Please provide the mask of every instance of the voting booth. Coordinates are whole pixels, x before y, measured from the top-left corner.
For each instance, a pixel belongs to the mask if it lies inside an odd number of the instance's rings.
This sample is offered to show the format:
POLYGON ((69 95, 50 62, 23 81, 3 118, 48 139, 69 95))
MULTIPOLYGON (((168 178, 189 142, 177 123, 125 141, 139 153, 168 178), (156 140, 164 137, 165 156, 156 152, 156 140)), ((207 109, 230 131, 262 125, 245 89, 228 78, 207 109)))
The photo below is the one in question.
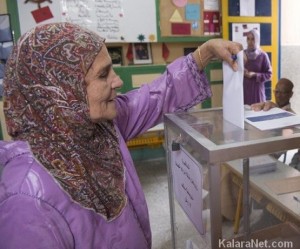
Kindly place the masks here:
POLYGON ((298 185, 279 193, 277 188, 280 184, 287 186, 286 181, 300 181, 300 172, 276 160, 272 162, 268 161, 269 155, 300 147, 300 132, 299 125, 269 130, 261 130, 246 122, 244 129, 235 125, 223 118, 223 110, 219 108, 184 113, 170 114, 165 115, 165 136, 167 156, 173 248, 214 249, 221 248, 231 248, 242 242, 254 243, 251 248, 261 245, 256 243, 265 243, 272 248, 283 243, 289 243, 295 248, 300 248, 299 234, 300 212, 300 203, 294 199, 300 197, 300 190, 298 185), (265 214, 274 217, 275 223, 253 226, 253 221, 259 221, 263 223, 265 214), (262 164, 261 169, 254 172, 251 165, 262 164), (233 215, 232 219, 227 217, 228 210, 232 211, 233 215))

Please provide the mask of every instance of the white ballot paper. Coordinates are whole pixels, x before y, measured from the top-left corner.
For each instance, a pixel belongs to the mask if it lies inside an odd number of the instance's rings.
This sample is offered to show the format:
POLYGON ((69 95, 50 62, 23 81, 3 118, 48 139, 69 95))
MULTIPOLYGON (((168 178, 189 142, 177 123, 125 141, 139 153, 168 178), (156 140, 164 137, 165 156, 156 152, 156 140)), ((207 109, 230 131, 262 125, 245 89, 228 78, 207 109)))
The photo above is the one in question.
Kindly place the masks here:
POLYGON ((244 66, 243 55, 243 51, 240 51, 237 55, 238 71, 234 71, 227 62, 223 61, 223 118, 228 121, 241 128, 244 129, 244 103, 243 88, 244 66))
POLYGON ((273 108, 267 111, 260 110, 262 111, 245 110, 245 121, 249 123, 257 128, 261 130, 269 130, 273 129, 280 128, 297 125, 300 124, 300 116, 290 112, 288 112, 279 108, 273 108))

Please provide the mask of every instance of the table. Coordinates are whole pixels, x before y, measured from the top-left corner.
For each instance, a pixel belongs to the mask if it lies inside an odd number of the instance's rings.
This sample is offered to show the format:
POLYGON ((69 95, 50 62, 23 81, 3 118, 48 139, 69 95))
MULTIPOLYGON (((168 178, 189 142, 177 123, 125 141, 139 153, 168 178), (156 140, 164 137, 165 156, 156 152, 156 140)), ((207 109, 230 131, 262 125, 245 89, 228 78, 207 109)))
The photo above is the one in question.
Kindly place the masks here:
MULTIPOLYGON (((296 127, 292 127, 281 129, 262 131, 246 123, 244 130, 223 119, 223 113, 222 108, 214 108, 191 112, 167 114, 164 121, 165 125, 165 134, 169 183, 169 194, 173 244, 173 248, 182 248, 186 247, 187 243, 195 243, 200 248, 218 248, 219 242, 223 237, 221 207, 221 168, 226 162, 238 159, 243 159, 243 207, 245 239, 252 231, 249 230, 249 216, 248 211, 250 190, 249 173, 249 157, 273 153, 298 148, 300 143, 300 129, 296 127), (178 176, 173 174, 176 163, 174 165, 174 148, 178 148, 187 152, 189 156, 198 162, 199 171, 201 172, 203 181, 207 178, 207 182, 203 182, 202 197, 204 191, 208 193, 203 200, 202 209, 198 208, 202 214, 203 222, 206 227, 204 233, 199 232, 191 215, 187 215, 186 210, 182 211, 182 205, 179 201, 175 191, 179 192, 177 184, 178 176)), ((193 206, 192 202, 193 198, 189 197, 188 204, 193 206)), ((189 191, 183 183, 182 187, 189 195, 189 191)), ((197 206, 193 211, 197 212, 197 206)), ((190 178, 196 175, 189 175, 190 178)), ((193 178, 193 182, 198 180, 193 178)))
MULTIPOLYGON (((273 192, 271 188, 268 185, 269 181, 278 180, 294 177, 299 177, 300 173, 299 171, 277 160, 277 166, 275 171, 268 172, 259 174, 250 174, 250 194, 253 199, 259 203, 280 220, 280 221, 293 223, 300 227, 300 202, 294 199, 295 196, 300 198, 300 191, 283 194, 279 195, 273 192)), ((235 160, 233 161, 226 162, 226 166, 232 174, 232 181, 236 184, 242 189, 243 170, 241 164, 242 164, 241 160, 235 160)), ((236 210, 236 216, 235 221, 237 222, 235 225, 236 229, 238 229, 239 215, 240 209, 241 198, 238 198, 238 206, 236 210)))

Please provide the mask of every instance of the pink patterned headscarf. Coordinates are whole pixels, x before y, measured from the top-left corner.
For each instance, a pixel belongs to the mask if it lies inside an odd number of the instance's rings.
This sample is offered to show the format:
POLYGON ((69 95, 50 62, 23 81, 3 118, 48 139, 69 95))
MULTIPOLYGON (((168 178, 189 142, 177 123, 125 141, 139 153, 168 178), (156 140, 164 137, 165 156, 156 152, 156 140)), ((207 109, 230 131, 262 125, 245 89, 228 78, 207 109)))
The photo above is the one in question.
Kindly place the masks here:
POLYGON ((8 131, 14 140, 23 140, 28 141, 33 153, 38 160, 56 180, 75 202, 102 215, 107 220, 112 220, 118 216, 126 204, 124 170, 116 132, 112 121, 107 121, 95 124, 90 119, 87 98, 86 84, 84 80, 86 74, 104 43, 104 39, 92 32, 73 24, 65 23, 55 23, 38 26, 22 36, 14 48, 12 54, 7 62, 4 83, 4 109, 8 131))

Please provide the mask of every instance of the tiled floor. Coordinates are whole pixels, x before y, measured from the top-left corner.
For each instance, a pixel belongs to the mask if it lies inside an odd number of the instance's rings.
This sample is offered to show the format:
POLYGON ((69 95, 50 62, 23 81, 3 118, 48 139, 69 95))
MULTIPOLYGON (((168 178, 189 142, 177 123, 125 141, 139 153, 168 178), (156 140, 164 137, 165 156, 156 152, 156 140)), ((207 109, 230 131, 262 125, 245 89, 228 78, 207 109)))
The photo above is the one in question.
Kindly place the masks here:
POLYGON ((166 160, 163 158, 158 160, 135 162, 136 168, 145 193, 146 198, 148 206, 150 216, 150 220, 152 232, 153 244, 152 249, 171 249, 171 232, 168 190, 168 182, 166 160))
MULTIPOLYGON (((144 190, 149 211, 152 234, 153 244, 152 249, 172 249, 171 234, 170 211, 169 205, 168 184, 168 176, 166 162, 164 158, 160 159, 151 161, 145 161, 135 162, 136 168, 142 185, 144 190)), ((231 228, 224 233, 232 233, 232 228, 231 228)), ((184 226, 185 222, 182 222, 181 225, 184 226)), ((232 227, 232 222, 230 222, 230 226, 232 227)))

